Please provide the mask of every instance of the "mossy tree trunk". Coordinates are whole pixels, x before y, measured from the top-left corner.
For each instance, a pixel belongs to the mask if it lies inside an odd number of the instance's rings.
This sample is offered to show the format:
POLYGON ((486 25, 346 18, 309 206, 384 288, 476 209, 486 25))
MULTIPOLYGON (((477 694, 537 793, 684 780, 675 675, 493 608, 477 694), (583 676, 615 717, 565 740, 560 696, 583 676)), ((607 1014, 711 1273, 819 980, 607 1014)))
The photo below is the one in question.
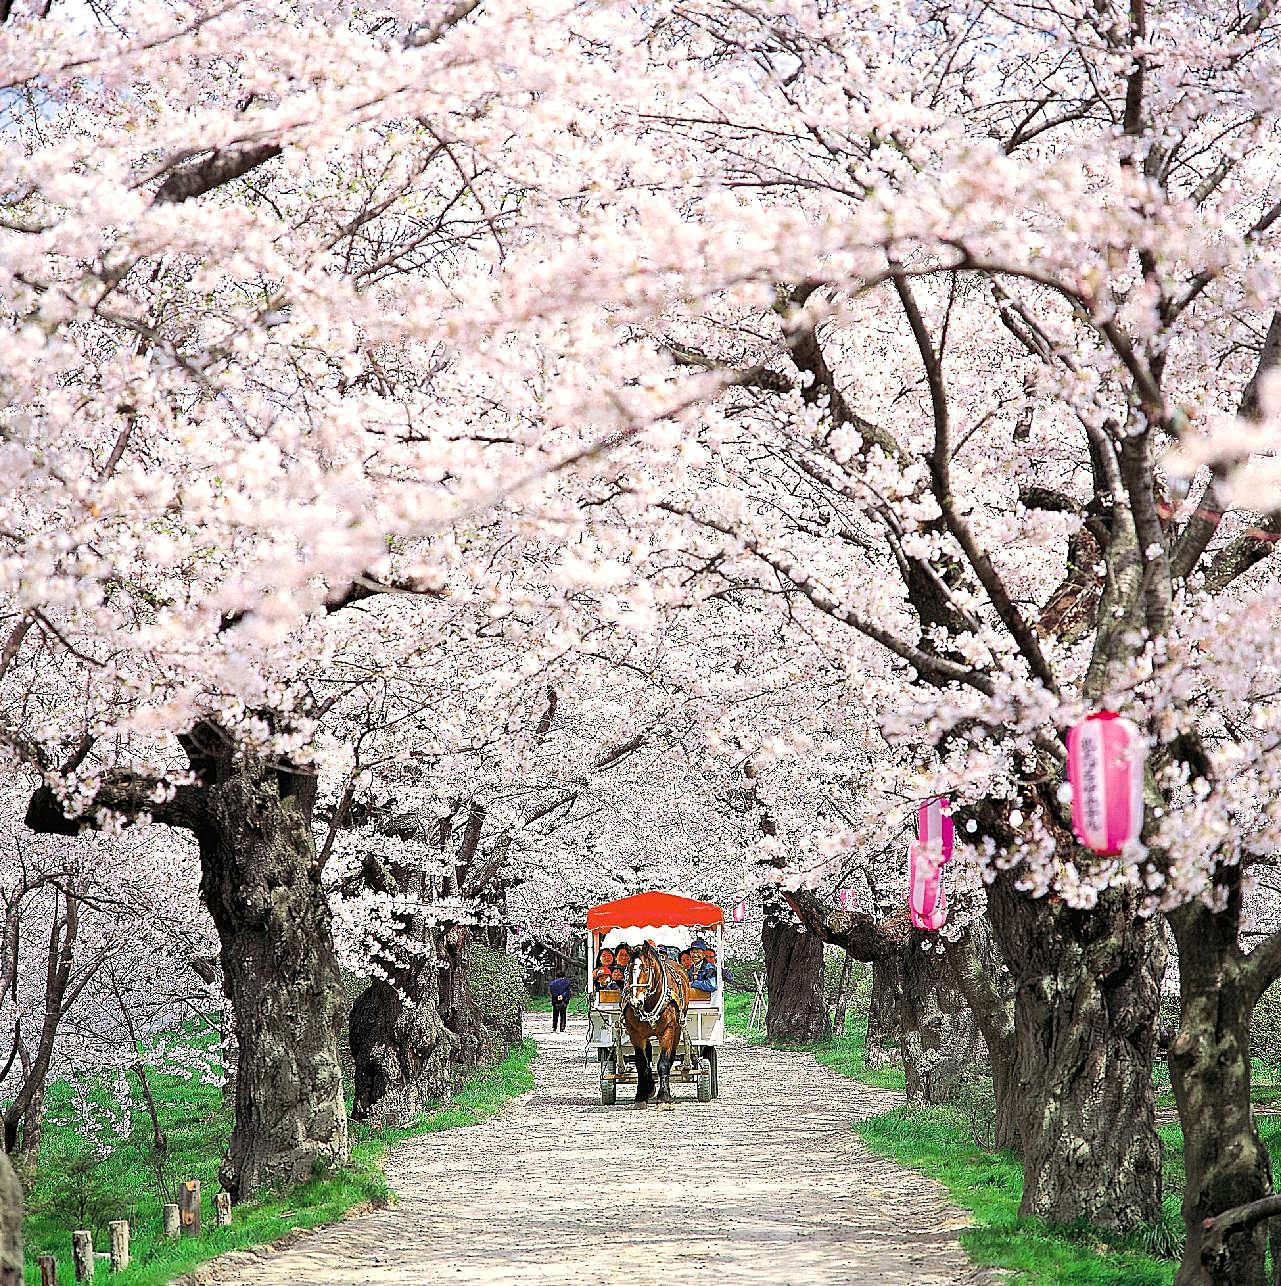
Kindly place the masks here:
POLYGON ((902 956, 899 1019, 908 1101, 914 1104, 934 1105, 948 1103, 963 1084, 982 1074, 984 1059, 983 1042, 974 1017, 963 995, 958 990, 944 953, 937 949, 937 935, 914 931, 902 956))
POLYGON ((1273 1192, 1270 1158, 1257 1129, 1251 1103, 1250 1028, 1254 1004, 1271 978, 1269 952, 1246 958, 1239 947, 1240 881, 1230 874, 1227 904, 1218 914, 1197 903, 1180 908, 1169 916, 1180 955, 1181 1023, 1169 1051, 1171 1079, 1184 1133, 1186 1184, 1182 1210, 1186 1234, 1185 1252, 1176 1279, 1176 1286, 1264 1286, 1268 1223, 1260 1219, 1221 1243, 1208 1243, 1205 1224, 1227 1210, 1261 1200, 1273 1192))
POLYGON ((311 827, 316 785, 314 775, 272 762, 238 746, 224 730, 206 721, 181 738, 196 780, 157 802, 157 782, 129 772, 108 772, 87 815, 69 820, 47 786, 35 792, 28 809, 27 825, 43 833, 74 834, 91 825, 99 809, 132 817, 147 814, 157 821, 193 831, 198 843, 202 868, 201 892, 220 936, 224 988, 234 1009, 239 1038, 234 1130, 220 1180, 237 1201, 268 1184, 293 1184, 310 1177, 315 1167, 345 1163, 348 1157, 347 1125, 338 1049, 343 1003, 342 985, 331 933, 331 918, 311 827))
POLYGON ((1024 1169, 1024 1189, 1020 1212, 1060 1224, 1082 1220, 1109 1231, 1127 1231, 1161 1216, 1161 1150, 1155 1124, 1155 1097, 1151 1076, 1164 948, 1157 924, 1136 915, 1137 894, 1130 890, 1108 890, 1093 911, 1074 911, 1054 899, 1031 899, 1015 889, 1007 872, 989 887, 989 909, 1001 952, 1015 978, 1016 1094, 1024 1169))
POLYGON ((768 990, 767 1033, 771 1040, 806 1042, 826 1039, 831 1031, 824 995, 824 942, 818 934, 805 931, 786 906, 775 910, 767 909, 763 938, 768 990))
POLYGON ((220 1181, 238 1202, 267 1184, 288 1186, 308 1179, 316 1167, 342 1165, 348 1160, 347 1124, 338 1048, 343 1018, 343 989, 311 826, 316 778, 250 760, 206 762, 206 816, 196 831, 202 862, 201 892, 219 933, 225 988, 234 1010, 239 1049, 235 1097, 235 1125, 220 1181))
POLYGON ((8 1156, 0 1150, 0 1286, 22 1286, 24 1278, 23 1228, 23 1196, 20 1184, 8 1156))

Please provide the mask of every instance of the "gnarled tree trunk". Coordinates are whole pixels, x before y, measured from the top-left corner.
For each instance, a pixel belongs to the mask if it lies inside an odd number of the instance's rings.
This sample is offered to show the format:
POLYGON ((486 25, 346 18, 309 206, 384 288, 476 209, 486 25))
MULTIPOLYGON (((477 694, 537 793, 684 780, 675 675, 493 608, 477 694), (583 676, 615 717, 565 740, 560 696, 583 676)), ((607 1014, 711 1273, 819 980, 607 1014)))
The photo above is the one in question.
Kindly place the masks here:
POLYGON ((899 1017, 908 1101, 915 1104, 941 1104, 949 1102, 964 1083, 982 1073, 984 1060, 983 1042, 976 1023, 963 995, 957 989, 945 956, 936 951, 930 936, 914 930, 902 957, 899 1017))
POLYGON ((804 931, 787 908, 767 914, 763 935, 768 987, 767 1034, 771 1040, 814 1041, 830 1036, 830 1025, 823 993, 824 943, 818 934, 804 931))
POLYGON ((22 1234, 23 1196, 20 1184, 8 1156, 0 1150, 0 1286, 22 1286, 24 1275, 23 1238, 22 1234))
POLYGON ((233 1200, 241 1200, 265 1184, 293 1185, 310 1177, 317 1166, 344 1164, 348 1158, 347 1123, 338 1047, 342 1024, 342 984, 311 826, 316 779, 246 760, 205 765, 206 812, 196 831, 202 862, 201 892, 219 933, 225 988, 234 1008, 239 1044, 233 1135, 220 1178, 233 1200))
POLYGON ((902 984, 902 954, 897 951, 892 955, 878 957, 872 961, 872 986, 866 1028, 866 1050, 869 1063, 875 1058, 881 1062, 889 1061, 885 1053, 891 1045, 898 1046, 901 1039, 899 1019, 902 984))
POLYGON ((456 1069, 460 1076, 477 1066, 486 1055, 486 1031, 481 1009, 470 993, 467 976, 467 931, 465 926, 456 924, 447 927, 440 938, 439 1003, 441 1020, 455 1039, 454 1056, 456 1069))
POLYGON ((1015 978, 1016 1090, 1024 1164, 1024 1192, 1019 1212, 1062 1224, 1081 1219, 1106 1230, 1123 1231, 1159 1218, 1161 1206, 1161 1151, 1155 1125, 1155 1099, 1151 1075, 1164 948, 1157 925, 1136 915, 1137 895, 1131 890, 1108 890, 1092 911, 1073 911, 1054 899, 1032 899, 1014 889, 1010 874, 1002 873, 988 889, 989 908, 1000 949, 1015 978))
POLYGON ((355 1001, 350 1018, 350 1043, 355 1069, 353 1116, 359 1120, 375 1120, 388 1124, 405 1124, 433 1104, 446 1100, 455 1089, 454 1040, 441 1021, 437 1005, 434 970, 430 964, 423 970, 432 969, 430 991, 417 1003, 408 1003, 397 987, 382 979, 374 979, 355 1001))
POLYGON ((133 818, 146 813, 158 822, 188 829, 197 837, 202 866, 201 893, 220 935, 224 989, 234 1009, 239 1041, 234 1127, 229 1154, 219 1177, 237 1201, 266 1184, 291 1184, 310 1177, 315 1166, 344 1163, 348 1156, 347 1126, 338 1050, 343 990, 331 934, 331 919, 311 827, 316 784, 312 773, 294 772, 238 746, 224 729, 205 721, 181 739, 196 781, 167 792, 158 782, 124 770, 105 773, 92 806, 80 817, 68 819, 48 786, 38 788, 28 806, 26 824, 37 832, 72 835, 95 825, 100 809, 133 818))
POLYGON ((1217 914, 1198 903, 1179 908, 1170 915, 1180 956, 1181 1024, 1169 1050, 1171 1080, 1184 1132, 1186 1181, 1183 1209, 1187 1243, 1175 1286, 1264 1286, 1267 1222, 1258 1221, 1206 1254, 1204 1222, 1229 1209, 1260 1200, 1272 1193, 1271 1161, 1257 1130, 1251 1104, 1250 1025, 1259 985, 1239 948, 1239 890, 1234 890, 1225 909, 1217 914))

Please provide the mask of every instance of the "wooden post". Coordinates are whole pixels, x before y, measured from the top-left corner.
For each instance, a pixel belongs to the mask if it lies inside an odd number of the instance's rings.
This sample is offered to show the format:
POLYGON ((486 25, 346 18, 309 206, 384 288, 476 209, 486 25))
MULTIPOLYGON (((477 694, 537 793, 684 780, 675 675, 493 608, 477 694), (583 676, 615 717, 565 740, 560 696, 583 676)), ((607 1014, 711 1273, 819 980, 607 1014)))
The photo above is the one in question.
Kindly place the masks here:
POLYGON ((130 1230, 127 1220, 109 1221, 108 1227, 110 1242, 110 1267, 113 1272, 119 1272, 129 1267, 130 1259, 130 1230))
POLYGON ((40 1276, 40 1286, 57 1286, 57 1259, 51 1255, 40 1255, 37 1260, 40 1276))
POLYGON ((163 1208, 163 1230, 164 1236, 170 1239, 177 1239, 180 1235, 181 1224, 179 1206, 173 1203, 164 1203, 163 1208))
POLYGON ((91 1232, 87 1230, 77 1230, 72 1232, 72 1249, 74 1272, 76 1282, 93 1281, 96 1265, 91 1232))
POLYGON ((230 1226, 232 1222, 231 1203, 230 1193, 219 1191, 216 1195, 216 1221, 218 1226, 230 1226))
POLYGON ((200 1217, 201 1211, 200 1180, 188 1180, 181 1183, 179 1192, 182 1230, 185 1236, 198 1236, 200 1232, 200 1217))

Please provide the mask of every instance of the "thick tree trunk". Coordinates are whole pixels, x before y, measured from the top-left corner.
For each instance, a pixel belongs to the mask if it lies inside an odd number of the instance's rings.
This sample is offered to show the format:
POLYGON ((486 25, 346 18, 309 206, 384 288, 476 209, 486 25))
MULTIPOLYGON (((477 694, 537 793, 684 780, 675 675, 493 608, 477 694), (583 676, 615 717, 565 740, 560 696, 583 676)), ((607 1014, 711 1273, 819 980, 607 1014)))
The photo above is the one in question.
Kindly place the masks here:
POLYGON ((220 1179, 237 1202, 267 1184, 291 1185, 308 1179, 317 1166, 343 1165, 348 1158, 347 1124, 338 1049, 342 1020, 342 983, 331 935, 331 921, 310 824, 315 778, 281 771, 258 761, 222 758, 205 766, 205 817, 196 830, 202 861, 202 894, 220 935, 225 990, 233 1005, 239 1042, 234 1129, 220 1179))
POLYGON ((1179 950, 1182 1022, 1169 1050, 1171 1078, 1184 1134, 1186 1185, 1182 1210, 1186 1233, 1185 1251, 1175 1286, 1264 1286, 1268 1223, 1264 1220, 1229 1240, 1218 1252, 1202 1258, 1204 1222, 1228 1209, 1262 1199, 1272 1192, 1271 1162, 1257 1130, 1251 1106, 1250 1026, 1257 985, 1247 972, 1239 947, 1238 924, 1239 903, 1235 898, 1217 915, 1198 903, 1180 908, 1169 916, 1179 950))
POLYGON ((435 1103, 447 1100, 455 1088, 454 1039, 440 1020, 434 965, 429 960, 419 974, 424 995, 411 997, 415 1002, 407 1004, 399 989, 383 979, 375 979, 355 1001, 350 1018, 350 1044, 355 1070, 353 1117, 359 1120, 372 1120, 391 1125, 403 1125, 435 1103))
POLYGON ((908 1101, 914 1104, 941 1104, 949 1102, 964 1083, 982 1074, 985 1052, 975 1019, 962 994, 955 987, 953 974, 944 957, 934 949, 933 937, 916 931, 902 958, 902 986, 900 998, 900 1025, 908 1101))
POLYGON ((267 1184, 288 1185, 309 1178, 317 1165, 343 1164, 348 1158, 347 1126, 338 1046, 343 1010, 342 984, 331 934, 331 918, 311 827, 316 785, 314 774, 291 771, 238 746, 233 736, 213 723, 202 722, 180 738, 197 780, 166 792, 155 780, 124 770, 106 772, 87 814, 69 819, 48 785, 34 791, 25 823, 38 833, 75 835, 96 825, 99 811, 137 818, 140 814, 196 834, 202 862, 201 893, 220 935, 224 990, 233 1007, 239 1040, 234 1130, 220 1179, 236 1201, 267 1184))
POLYGON ((824 943, 818 934, 804 931, 785 908, 781 913, 768 917, 763 932, 768 992, 767 1033, 770 1040, 811 1041, 826 1039, 830 1034, 830 1026, 823 991, 824 943))
POLYGON ((1020 1212, 1062 1224, 1081 1219, 1106 1230, 1125 1231, 1161 1216, 1161 1153, 1155 1125, 1155 1101, 1151 1075, 1164 947, 1156 925, 1135 915, 1136 894, 1129 890, 1109 890, 1092 912, 1072 911, 1053 899, 1033 900, 1014 889, 1012 877, 1003 873, 989 888, 989 910, 1001 951, 1015 978, 1016 1090, 1024 1164, 1024 1191, 1020 1212))
POLYGON ((24 1275, 23 1238, 22 1234, 23 1196, 20 1184, 8 1156, 0 1150, 0 1286, 22 1286, 24 1275))

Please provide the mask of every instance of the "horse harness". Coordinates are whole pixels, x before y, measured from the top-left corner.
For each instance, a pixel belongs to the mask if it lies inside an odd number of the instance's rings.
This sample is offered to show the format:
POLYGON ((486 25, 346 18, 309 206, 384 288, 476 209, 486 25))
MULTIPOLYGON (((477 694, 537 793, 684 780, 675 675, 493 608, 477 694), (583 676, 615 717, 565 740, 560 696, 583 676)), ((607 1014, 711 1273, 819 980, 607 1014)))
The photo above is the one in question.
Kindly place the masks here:
MULTIPOLYGON (((658 998, 651 1008, 646 1008, 632 1000, 624 1003, 624 1009, 629 1003, 635 1010, 640 1021, 652 1026, 672 996, 668 978, 668 962, 659 959, 655 961, 660 982, 658 998)), ((632 963, 630 968, 633 973, 638 972, 642 964, 647 963, 645 957, 639 955, 632 963)), ((637 977, 636 986, 641 981, 637 977)), ((679 998, 677 1004, 679 1009, 679 998)))

